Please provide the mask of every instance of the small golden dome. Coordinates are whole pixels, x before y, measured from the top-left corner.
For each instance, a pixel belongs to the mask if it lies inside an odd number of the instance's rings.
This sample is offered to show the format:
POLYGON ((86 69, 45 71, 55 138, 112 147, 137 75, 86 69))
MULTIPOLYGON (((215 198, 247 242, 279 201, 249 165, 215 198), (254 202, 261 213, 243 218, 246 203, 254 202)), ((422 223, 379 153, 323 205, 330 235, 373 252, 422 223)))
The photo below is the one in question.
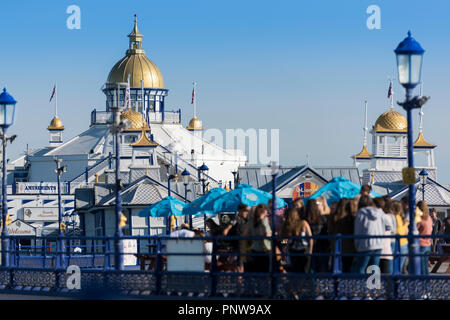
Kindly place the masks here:
POLYGON ((195 117, 191 119, 188 126, 187 125, 187 130, 193 131, 196 130, 203 130, 203 128, 201 122, 198 118, 195 117))
POLYGON ((123 82, 127 82, 129 74, 130 78, 130 87, 135 88, 141 88, 141 80, 143 80, 143 86, 146 88, 164 88, 164 83, 162 75, 160 71, 152 61, 146 57, 145 52, 142 48, 142 41, 143 35, 138 32, 137 25, 137 21, 135 18, 135 24, 132 33, 127 36, 130 38, 129 48, 126 52, 126 56, 119 61, 112 69, 109 74, 107 81, 112 87, 114 83, 123 82))
POLYGON ((154 141, 149 139, 146 134, 146 130, 144 129, 142 129, 140 139, 136 142, 130 145, 133 147, 156 147, 159 145, 158 143, 154 141))
POLYGON ((418 137, 416 141, 414 142, 413 146, 419 148, 435 148, 436 146, 436 145, 428 143, 425 139, 422 132, 420 132, 418 137))
POLYGON ((357 159, 369 159, 371 158, 371 154, 368 151, 366 145, 363 145, 363 149, 362 150, 359 154, 352 156, 352 158, 357 159))
POLYGON ((121 119, 126 119, 130 121, 131 122, 131 126, 130 127, 125 129, 125 131, 139 131, 145 128, 145 130, 149 130, 147 122, 143 120, 143 118, 142 114, 131 109, 127 109, 121 113, 121 119))
POLYGON ((64 127, 61 120, 56 116, 55 115, 51 122, 49 126, 48 125, 48 130, 64 130, 64 127))
POLYGON ((386 112, 379 116, 376 122, 374 127, 377 132, 407 132, 407 121, 405 117, 392 109, 386 112))

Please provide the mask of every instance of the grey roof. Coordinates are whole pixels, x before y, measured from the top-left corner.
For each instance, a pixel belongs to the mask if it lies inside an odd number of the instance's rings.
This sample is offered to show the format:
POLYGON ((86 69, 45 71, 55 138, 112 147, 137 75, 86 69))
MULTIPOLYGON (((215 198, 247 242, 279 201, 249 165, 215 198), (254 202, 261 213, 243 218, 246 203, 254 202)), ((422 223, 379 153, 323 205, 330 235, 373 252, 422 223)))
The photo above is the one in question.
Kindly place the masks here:
MULTIPOLYGON (((370 184, 372 179, 371 173, 374 173, 374 184, 387 183, 391 183, 393 182, 397 183, 402 181, 402 171, 378 171, 380 170, 374 171, 364 170, 363 175, 363 184, 370 184)), ((436 180, 436 169, 427 169, 430 179, 436 180)), ((423 168, 416 168, 416 177, 423 168)))
MULTIPOLYGON (((400 190, 404 188, 401 171, 374 171, 364 170, 363 175, 363 184, 371 184, 373 191, 381 195, 393 194, 400 190), (374 175, 372 184, 372 172, 374 175)), ((427 169, 430 179, 436 180, 436 169, 427 169)), ((416 175, 418 178, 418 173, 423 169, 419 168, 416 168, 416 175)))
POLYGON ((160 168, 158 167, 153 167, 155 168, 142 169, 138 169, 134 168, 130 169, 129 177, 128 179, 128 183, 131 183, 146 175, 153 179, 161 182, 160 168))
POLYGON ((107 126, 91 126, 89 129, 80 134, 80 135, 56 148, 54 148, 54 151, 49 152, 48 155, 62 155, 85 154, 89 154, 100 142, 104 137, 106 138, 110 134, 107 126))
MULTIPOLYGON (((328 181, 335 177, 341 176, 355 183, 360 184, 359 172, 356 167, 326 167, 322 166, 318 167, 302 166, 281 166, 279 172, 280 170, 277 180, 277 184, 280 186, 291 179, 296 175, 308 168, 315 172, 326 180, 328 181)), ((270 189, 270 184, 273 179, 267 166, 247 166, 245 167, 240 167, 238 170, 240 180, 239 183, 244 184, 249 184, 257 188, 266 189, 270 189)))
MULTIPOLYGON (((425 200, 429 206, 441 206, 450 207, 450 190, 441 185, 432 179, 428 178, 428 182, 425 186, 425 200)), ((392 199, 399 200, 404 196, 407 195, 408 190, 408 186, 404 186, 402 189, 395 192, 390 195, 392 199)), ((422 200, 422 186, 419 180, 416 184, 416 201, 422 200)))
MULTIPOLYGON (((147 176, 143 176, 143 177, 135 181, 124 189, 121 190, 122 202, 123 206, 142 205, 149 205, 157 202, 168 196, 168 191, 167 186, 158 182, 147 176)), ((112 192, 101 199, 97 204, 99 206, 109 206, 115 204, 115 194, 112 192)), ((171 195, 183 201, 183 197, 174 189, 171 195)))

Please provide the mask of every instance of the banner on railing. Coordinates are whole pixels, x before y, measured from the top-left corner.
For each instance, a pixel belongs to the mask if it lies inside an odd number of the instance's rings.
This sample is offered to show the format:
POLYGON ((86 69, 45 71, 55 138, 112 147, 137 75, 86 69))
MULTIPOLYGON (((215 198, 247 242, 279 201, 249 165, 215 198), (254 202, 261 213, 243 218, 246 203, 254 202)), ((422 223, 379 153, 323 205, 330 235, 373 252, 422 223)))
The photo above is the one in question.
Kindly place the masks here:
POLYGON ((137 265, 137 257, 134 255, 137 254, 137 240, 135 239, 124 239, 123 242, 123 251, 124 255, 123 258, 124 266, 133 266, 137 265))
POLYGON ((57 194, 58 192, 57 183, 51 182, 18 182, 17 185, 17 193, 22 194, 57 194))
POLYGON ((58 220, 58 208, 44 207, 30 207, 28 208, 24 208, 24 221, 53 221, 58 220))

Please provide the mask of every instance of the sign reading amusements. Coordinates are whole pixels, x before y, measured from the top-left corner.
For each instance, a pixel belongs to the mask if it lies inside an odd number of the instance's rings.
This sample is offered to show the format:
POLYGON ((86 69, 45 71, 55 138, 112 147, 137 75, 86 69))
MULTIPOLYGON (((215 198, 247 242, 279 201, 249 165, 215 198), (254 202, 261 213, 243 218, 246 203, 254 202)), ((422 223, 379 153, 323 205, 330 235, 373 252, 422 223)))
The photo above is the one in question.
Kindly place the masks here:
POLYGON ((58 193, 57 188, 57 183, 49 182, 18 182, 17 185, 17 192, 20 194, 56 194, 58 193))
POLYGON ((23 209, 24 211, 24 221, 53 221, 58 220, 58 208, 46 207, 27 207, 23 209))

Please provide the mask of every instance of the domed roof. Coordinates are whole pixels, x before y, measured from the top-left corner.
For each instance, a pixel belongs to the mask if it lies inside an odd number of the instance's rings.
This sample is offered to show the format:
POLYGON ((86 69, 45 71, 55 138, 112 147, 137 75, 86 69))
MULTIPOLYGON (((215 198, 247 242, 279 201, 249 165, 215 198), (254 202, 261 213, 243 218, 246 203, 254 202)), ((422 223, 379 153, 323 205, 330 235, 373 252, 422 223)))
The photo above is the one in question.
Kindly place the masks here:
POLYGON ((187 130, 193 131, 196 130, 203 130, 203 128, 201 122, 198 118, 195 117, 191 119, 188 126, 187 125, 187 130))
POLYGON ((146 88, 164 88, 164 83, 162 75, 160 71, 152 61, 146 57, 145 52, 142 48, 142 41, 143 35, 139 33, 137 26, 137 20, 135 17, 135 24, 132 33, 127 36, 130 38, 129 48, 126 52, 126 56, 116 63, 108 75, 107 84, 111 85, 120 82, 127 82, 129 75, 130 77, 130 87, 135 88, 141 88, 141 80, 143 80, 143 86, 146 88))
POLYGON ((386 112, 379 116, 374 126, 375 130, 378 132, 407 132, 407 121, 405 117, 392 109, 386 112))
POLYGON ((124 130, 127 131, 141 131, 143 127, 144 128, 148 131, 148 126, 147 122, 143 120, 143 118, 142 114, 131 109, 127 109, 121 113, 121 119, 126 119, 130 121, 131 122, 131 126, 124 130))
POLYGON ((427 148, 432 149, 436 147, 437 145, 432 144, 427 142, 424 137, 422 132, 419 132, 419 135, 417 139, 413 144, 414 148, 427 148))
POLYGON ((48 126, 48 130, 64 130, 64 127, 61 120, 56 116, 54 116, 54 117, 51 121, 50 125, 48 126))
POLYGON ((359 154, 352 156, 352 158, 357 159, 370 159, 372 155, 370 153, 367 149, 366 145, 363 145, 362 151, 359 154))

